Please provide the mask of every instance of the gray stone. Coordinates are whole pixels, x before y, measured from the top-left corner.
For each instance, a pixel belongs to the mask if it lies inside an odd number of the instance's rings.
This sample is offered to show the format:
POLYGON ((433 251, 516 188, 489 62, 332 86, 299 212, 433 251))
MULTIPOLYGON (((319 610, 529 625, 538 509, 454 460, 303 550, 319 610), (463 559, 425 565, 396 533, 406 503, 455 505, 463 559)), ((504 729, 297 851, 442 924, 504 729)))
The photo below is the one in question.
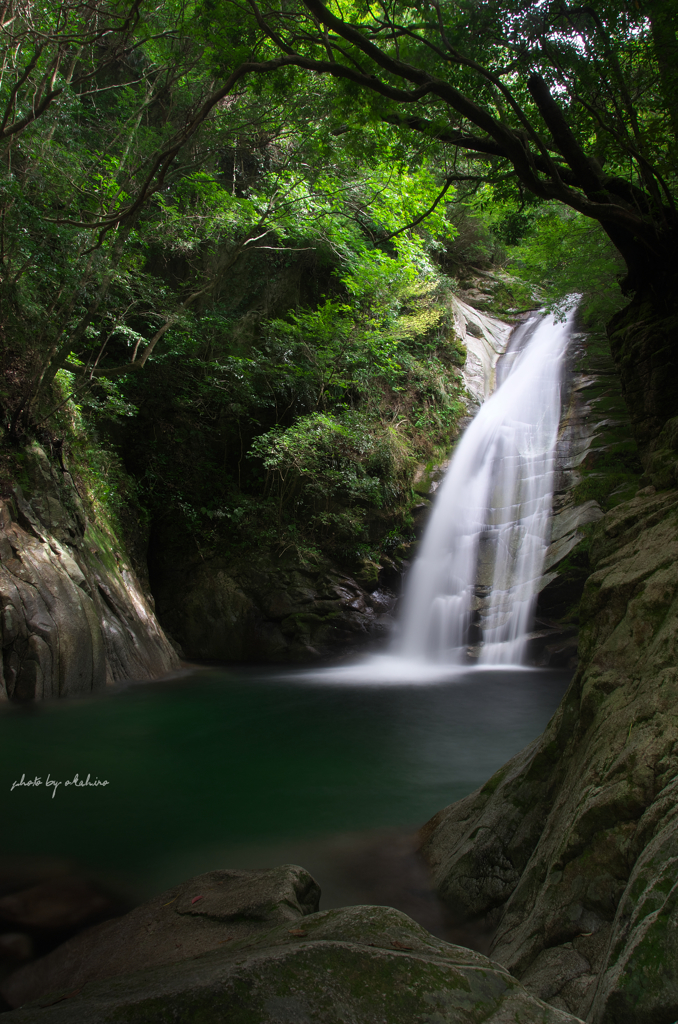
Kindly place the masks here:
POLYGON ((591 982, 590 963, 569 943, 562 946, 556 946, 543 950, 521 978, 522 984, 533 994, 549 1002, 566 991, 573 981, 585 979, 588 986, 591 982))
POLYGON ((31 489, 29 496, 17 486, 13 503, 0 501, 0 599, 3 649, 0 698, 23 701, 77 695, 99 690, 111 683, 132 679, 149 679, 166 673, 179 666, 177 656, 163 633, 132 569, 118 550, 118 541, 103 529, 87 523, 81 500, 69 474, 58 471, 35 443, 26 452, 27 479, 31 489))
POLYGON ((506 323, 484 313, 452 295, 451 300, 451 310, 457 334, 468 351, 462 374, 466 388, 474 402, 481 404, 487 399, 494 389, 496 368, 500 355, 505 351, 512 328, 506 323))
POLYGON ((53 993, 36 1004, 6 1014, 7 1024, 166 1024, 176 1021, 197 1024, 360 1024, 538 1024, 576 1024, 578 1019, 531 996, 507 971, 481 955, 435 938, 401 912, 385 907, 354 907, 311 914, 291 929, 289 921, 268 931, 224 945, 221 949, 167 966, 53 993))
MULTIPOLYGON (((309 873, 293 864, 265 871, 220 870, 196 877, 160 895, 120 918, 97 925, 77 935, 43 958, 24 967, 3 982, 0 992, 9 1005, 17 1006, 37 998, 46 992, 64 987, 78 988, 88 982, 183 960, 285 923, 292 927, 302 917, 317 910, 320 890, 309 873)), ((19 898, 12 896, 4 899, 13 908, 19 898)), ((24 921, 24 917, 12 916, 11 921, 24 921)))

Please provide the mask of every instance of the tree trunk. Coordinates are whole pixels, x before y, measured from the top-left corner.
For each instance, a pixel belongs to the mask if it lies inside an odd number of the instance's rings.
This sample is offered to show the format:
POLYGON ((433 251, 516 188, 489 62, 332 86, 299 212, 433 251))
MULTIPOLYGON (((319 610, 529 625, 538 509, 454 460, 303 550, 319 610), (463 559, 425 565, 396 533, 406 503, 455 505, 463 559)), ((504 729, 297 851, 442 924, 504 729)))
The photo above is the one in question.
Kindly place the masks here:
POLYGON ((660 74, 661 88, 666 107, 670 116, 674 139, 678 140, 678 42, 676 36, 678 25, 678 14, 669 0, 655 0, 650 6, 649 13, 654 47, 660 74))

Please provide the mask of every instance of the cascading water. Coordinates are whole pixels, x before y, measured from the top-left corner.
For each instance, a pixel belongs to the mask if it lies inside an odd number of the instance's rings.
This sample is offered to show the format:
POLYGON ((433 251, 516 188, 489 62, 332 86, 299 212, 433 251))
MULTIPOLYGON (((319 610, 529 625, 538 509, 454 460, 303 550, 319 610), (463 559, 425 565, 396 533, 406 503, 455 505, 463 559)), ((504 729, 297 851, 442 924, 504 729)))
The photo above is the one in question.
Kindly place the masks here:
POLYGON ((489 665, 519 664, 531 621, 547 543, 553 484, 554 455, 559 425, 562 364, 572 326, 573 310, 563 323, 550 316, 535 316, 514 332, 508 352, 498 370, 499 387, 483 405, 458 444, 445 478, 437 492, 434 507, 406 588, 400 650, 403 658, 457 664, 465 663, 469 647, 479 647, 479 663, 489 665))

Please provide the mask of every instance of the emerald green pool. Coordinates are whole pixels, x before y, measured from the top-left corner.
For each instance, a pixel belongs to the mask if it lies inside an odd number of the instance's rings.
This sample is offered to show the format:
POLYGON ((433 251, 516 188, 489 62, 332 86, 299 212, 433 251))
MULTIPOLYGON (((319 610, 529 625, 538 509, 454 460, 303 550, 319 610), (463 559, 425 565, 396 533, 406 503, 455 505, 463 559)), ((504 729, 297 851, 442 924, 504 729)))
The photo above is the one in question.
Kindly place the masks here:
POLYGON ((542 732, 568 684, 568 673, 536 670, 474 671, 426 683, 372 682, 367 668, 364 677, 340 681, 299 673, 282 675, 222 668, 195 671, 170 681, 136 685, 100 697, 25 707, 6 707, 0 715, 0 815, 4 854, 67 858, 144 896, 211 867, 264 866, 285 859, 307 864, 312 849, 367 830, 416 828, 442 807, 474 790, 509 758, 542 732), (76 776, 109 782, 106 787, 65 787, 76 776), (21 776, 42 778, 42 786, 10 788, 21 776), (45 785, 48 775, 61 783, 55 792, 45 785))

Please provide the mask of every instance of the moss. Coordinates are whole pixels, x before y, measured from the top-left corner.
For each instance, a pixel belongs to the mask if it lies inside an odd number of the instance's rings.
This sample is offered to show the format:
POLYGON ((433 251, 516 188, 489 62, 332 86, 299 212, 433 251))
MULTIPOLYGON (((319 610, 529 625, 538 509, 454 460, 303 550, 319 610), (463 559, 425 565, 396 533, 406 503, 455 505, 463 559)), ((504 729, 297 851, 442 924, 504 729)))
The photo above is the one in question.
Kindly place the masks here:
POLYGON ((651 926, 647 928, 639 943, 635 946, 631 960, 619 981, 619 989, 621 994, 639 1010, 646 1003, 648 995, 654 996, 656 992, 665 986, 667 973, 673 973, 671 964, 674 945, 670 916, 666 913, 654 915, 651 926))
POLYGON ((109 571, 114 572, 119 571, 122 546, 115 536, 92 524, 88 523, 85 535, 85 543, 91 554, 95 553, 109 571))
POLYGON ((510 766, 506 765, 495 773, 482 787, 481 792, 485 795, 489 796, 493 794, 501 784, 508 772, 510 766))
POLYGON ((325 1024, 340 1024, 357 1016, 365 1024, 411 1024, 436 1019, 441 1021, 471 1021, 483 1019, 497 1008, 507 991, 516 986, 513 980, 494 971, 473 971, 473 985, 463 969, 386 953, 382 955, 329 942, 324 948, 317 945, 299 949, 272 962, 260 961, 255 971, 247 962, 221 985, 174 994, 170 997, 145 999, 110 1018, 128 1024, 165 1024, 180 1019, 188 1024, 219 1024, 227 1017, 230 1024, 268 1024, 272 1015, 285 1019, 321 1021, 325 1024))

